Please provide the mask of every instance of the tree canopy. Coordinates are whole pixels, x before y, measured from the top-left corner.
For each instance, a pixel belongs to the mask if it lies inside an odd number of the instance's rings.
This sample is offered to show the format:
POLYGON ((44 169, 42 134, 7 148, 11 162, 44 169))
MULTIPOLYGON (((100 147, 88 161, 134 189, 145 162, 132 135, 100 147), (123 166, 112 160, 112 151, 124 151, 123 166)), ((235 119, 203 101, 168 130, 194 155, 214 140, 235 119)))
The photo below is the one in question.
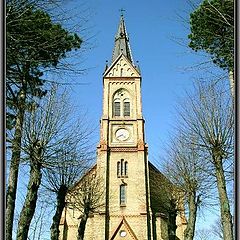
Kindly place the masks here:
POLYGON ((40 9, 38 9, 32 5, 26 4, 25 8, 20 9, 11 5, 7 7, 7 70, 11 70, 12 65, 20 64, 29 60, 31 68, 42 67, 56 66, 61 58, 66 57, 66 52, 79 48, 82 41, 78 35, 74 33, 72 34, 67 31, 59 23, 53 23, 49 14, 40 9))
MULTIPOLYGON (((15 0, 7 1, 6 12, 6 43, 7 63, 6 67, 7 93, 7 105, 9 109, 19 108, 17 107, 19 89, 23 87, 27 95, 40 97, 46 94, 43 88, 44 81, 43 76, 44 69, 52 67, 56 68, 60 60, 66 57, 67 52, 80 48, 82 41, 78 35, 74 33, 71 33, 65 29, 58 23, 53 22, 49 14, 35 5, 30 1, 20 0, 17 5, 15 0)), ((11 128, 14 124, 14 114, 10 111, 8 111, 7 116, 8 123, 7 127, 11 128)))
POLYGON ((233 0, 204 0, 201 4, 195 11, 190 14, 190 21, 191 33, 187 36, 190 40, 189 47, 196 51, 204 51, 211 55, 213 62, 221 68, 229 71, 233 71, 234 65, 234 4, 233 0))

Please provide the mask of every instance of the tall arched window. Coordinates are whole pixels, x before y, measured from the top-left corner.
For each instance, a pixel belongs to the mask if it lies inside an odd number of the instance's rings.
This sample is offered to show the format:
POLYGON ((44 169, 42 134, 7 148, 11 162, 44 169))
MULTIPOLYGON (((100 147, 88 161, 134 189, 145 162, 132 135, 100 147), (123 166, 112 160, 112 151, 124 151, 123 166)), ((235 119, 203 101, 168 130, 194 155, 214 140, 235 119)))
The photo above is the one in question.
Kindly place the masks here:
POLYGON ((124 174, 124 159, 121 159, 121 176, 125 175, 124 174))
POLYGON ((120 162, 118 160, 117 165, 117 176, 120 176, 121 166, 120 162))
POLYGON ((113 115, 116 116, 120 116, 121 112, 121 103, 119 99, 115 99, 117 100, 114 100, 113 107, 113 115))
POLYGON ((123 115, 126 116, 130 116, 130 103, 129 99, 125 99, 123 103, 123 115))
POLYGON ((121 184, 120 187, 120 204, 121 206, 125 206, 126 204, 126 185, 125 184, 121 184))
POLYGON ((124 166, 124 175, 127 176, 128 174, 128 163, 129 162, 125 161, 124 166))

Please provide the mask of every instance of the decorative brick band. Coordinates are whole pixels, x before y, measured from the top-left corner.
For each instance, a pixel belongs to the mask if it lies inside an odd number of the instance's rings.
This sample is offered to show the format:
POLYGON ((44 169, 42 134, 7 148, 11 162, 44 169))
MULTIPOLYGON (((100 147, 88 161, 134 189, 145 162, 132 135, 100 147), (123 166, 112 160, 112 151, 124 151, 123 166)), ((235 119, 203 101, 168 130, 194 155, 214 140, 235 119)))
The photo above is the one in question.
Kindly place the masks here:
POLYGON ((124 152, 122 151, 127 152, 137 152, 138 150, 139 149, 135 147, 131 148, 133 147, 126 148, 128 147, 113 147, 109 149, 111 150, 109 151, 114 152, 124 152))
MULTIPOLYGON (((110 84, 115 85, 125 85, 128 84, 126 85, 133 84, 135 83, 132 81, 131 81, 126 80, 125 82, 123 81, 114 82, 110 82, 110 84)), ((123 80, 122 78, 121 80, 123 80)))
POLYGON ((123 217, 127 218, 125 217, 137 218, 145 216, 147 214, 132 215, 134 214, 130 215, 110 215, 110 219, 112 217, 117 217, 117 218, 125 216, 123 217))

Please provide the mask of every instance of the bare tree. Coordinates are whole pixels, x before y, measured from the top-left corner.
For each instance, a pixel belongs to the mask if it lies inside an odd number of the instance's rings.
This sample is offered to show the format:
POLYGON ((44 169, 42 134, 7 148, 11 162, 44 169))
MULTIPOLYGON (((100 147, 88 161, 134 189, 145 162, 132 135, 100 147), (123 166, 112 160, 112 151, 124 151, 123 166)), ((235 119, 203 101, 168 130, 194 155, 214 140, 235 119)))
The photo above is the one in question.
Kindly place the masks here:
POLYGON ((77 124, 74 124, 74 118, 72 118, 72 109, 69 105, 66 93, 61 94, 59 98, 56 87, 54 85, 48 97, 49 98, 42 99, 39 103, 39 107, 29 112, 24 124, 24 132, 22 145, 22 149, 25 154, 25 158, 24 160, 28 162, 30 166, 30 173, 27 193, 18 223, 17 235, 17 239, 27 239, 28 235, 29 227, 35 211, 38 194, 38 190, 42 180, 42 169, 47 168, 55 168, 60 158, 61 149, 63 149, 65 142, 67 147, 76 147, 81 140, 80 133, 81 126, 77 124), (58 158, 56 158, 56 154, 58 154, 58 158))
POLYGON ((86 125, 86 118, 81 118, 81 124, 78 124, 79 128, 75 130, 78 131, 78 139, 73 139, 73 143, 68 142, 64 142, 62 146, 59 151, 54 157, 57 160, 55 166, 48 168, 44 169, 45 182, 44 184, 47 189, 56 194, 56 208, 55 213, 53 217, 51 228, 51 240, 59 240, 59 226, 62 213, 64 208, 66 204, 66 196, 69 189, 70 189, 89 167, 92 162, 93 158, 93 151, 91 146, 93 146, 90 141, 92 130, 88 129, 86 125))
POLYGON ((84 238, 85 229, 89 216, 95 212, 101 207, 104 206, 104 186, 103 181, 100 177, 96 175, 96 165, 86 173, 78 183, 69 191, 68 196, 69 201, 67 205, 77 210, 81 213, 80 217, 80 221, 78 229, 78 234, 77 239, 79 240, 83 240, 84 238))
POLYGON ((181 131, 184 135, 184 139, 186 139, 190 145, 197 147, 199 149, 200 157, 205 159, 206 164, 210 163, 212 167, 209 172, 211 174, 216 178, 217 187, 219 196, 221 215, 221 219, 223 226, 225 240, 233 240, 233 227, 232 218, 229 201, 227 193, 225 173, 224 172, 227 163, 231 165, 233 164, 232 158, 233 154, 233 140, 234 132, 233 103, 229 93, 223 87, 223 85, 217 84, 200 84, 200 83, 195 86, 195 94, 191 96, 188 96, 188 101, 184 104, 179 112, 180 114, 180 125, 181 131))
POLYGON ((186 203, 188 210, 188 218, 187 227, 184 233, 184 240, 193 240, 194 238, 195 228, 198 208, 199 208, 203 200, 208 197, 212 183, 209 180, 209 176, 207 173, 207 166, 203 163, 202 159, 198 157, 197 150, 194 146, 190 146, 185 139, 183 134, 180 133, 173 138, 167 150, 168 157, 164 163, 164 170, 166 175, 176 187, 176 188, 180 190, 186 203))

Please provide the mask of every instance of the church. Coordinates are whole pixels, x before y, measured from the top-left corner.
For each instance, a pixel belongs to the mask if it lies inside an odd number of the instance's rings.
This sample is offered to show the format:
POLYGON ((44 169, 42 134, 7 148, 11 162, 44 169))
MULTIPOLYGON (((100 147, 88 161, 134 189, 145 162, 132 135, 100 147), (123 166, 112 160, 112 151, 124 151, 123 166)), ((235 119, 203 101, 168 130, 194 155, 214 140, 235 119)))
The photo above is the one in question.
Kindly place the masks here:
MULTIPOLYGON (((101 183, 98 182, 98 193, 101 192, 101 197, 97 200, 102 203, 92 208, 87 215, 87 221, 85 221, 84 240, 118 240, 123 239, 130 240, 182 240, 186 226, 186 221, 182 199, 176 191, 171 183, 148 159, 148 147, 145 141, 144 126, 144 121, 142 111, 141 86, 142 79, 139 67, 134 64, 123 15, 121 15, 117 32, 115 36, 115 41, 111 63, 106 66, 103 75, 103 103, 102 116, 100 122, 100 140, 97 149, 97 161, 95 166, 87 173, 79 181, 74 188, 82 192, 84 179, 90 176, 100 179, 101 183)), ((82 223, 84 210, 78 209, 75 204, 70 204, 71 198, 69 196, 69 204, 65 207, 60 224, 60 240, 72 240, 77 239, 78 229, 80 222, 82 223)), ((92 181, 88 181, 89 187, 94 182, 92 177, 92 181)))

